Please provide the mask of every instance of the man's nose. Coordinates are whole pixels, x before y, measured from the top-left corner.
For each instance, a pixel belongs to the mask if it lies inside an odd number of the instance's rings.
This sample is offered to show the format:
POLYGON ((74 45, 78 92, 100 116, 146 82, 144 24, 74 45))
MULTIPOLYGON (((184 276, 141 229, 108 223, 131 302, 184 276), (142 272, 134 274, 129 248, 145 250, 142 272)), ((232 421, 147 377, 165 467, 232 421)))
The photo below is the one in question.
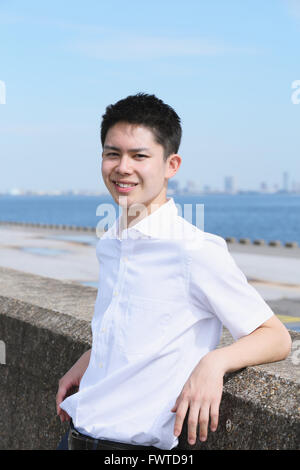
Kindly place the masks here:
POLYGON ((115 167, 115 171, 119 172, 121 174, 127 173, 131 173, 132 171, 132 167, 131 162, 132 164, 130 157, 126 155, 123 155, 120 159, 116 168, 115 167))

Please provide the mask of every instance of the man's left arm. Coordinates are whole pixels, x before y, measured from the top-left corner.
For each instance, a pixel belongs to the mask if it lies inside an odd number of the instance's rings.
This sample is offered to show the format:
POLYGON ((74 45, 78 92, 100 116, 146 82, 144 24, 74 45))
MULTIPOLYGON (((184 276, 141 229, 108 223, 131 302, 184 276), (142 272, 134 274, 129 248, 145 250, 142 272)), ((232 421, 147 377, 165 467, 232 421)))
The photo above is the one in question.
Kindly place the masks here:
POLYGON ((199 422, 199 440, 206 441, 209 423, 211 431, 215 431, 218 425, 219 411, 223 388, 223 378, 225 373, 235 371, 248 366, 284 360, 289 354, 291 347, 291 338, 287 329, 277 317, 274 315, 263 323, 251 333, 239 339, 231 345, 210 351, 198 363, 190 375, 175 403, 171 411, 176 413, 174 432, 176 436, 180 435, 185 417, 188 411, 188 441, 191 445, 195 444, 197 437, 197 427, 199 422))

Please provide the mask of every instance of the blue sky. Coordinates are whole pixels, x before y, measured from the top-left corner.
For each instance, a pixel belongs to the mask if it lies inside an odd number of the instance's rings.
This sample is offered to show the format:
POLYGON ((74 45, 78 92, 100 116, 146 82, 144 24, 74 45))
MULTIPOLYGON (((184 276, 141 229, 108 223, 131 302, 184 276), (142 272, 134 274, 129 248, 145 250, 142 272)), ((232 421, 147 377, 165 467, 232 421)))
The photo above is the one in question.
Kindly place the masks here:
POLYGON ((283 172, 288 170, 291 180, 300 182, 299 136, 300 126, 300 106, 292 103, 292 82, 300 79, 300 0, 154 0, 150 2, 114 0, 58 1, 0 0, 0 80, 6 85, 6 104, 0 104, 0 192, 14 188, 40 190, 71 189, 104 190, 101 175, 101 148, 99 137, 101 118, 106 106, 130 94, 141 92, 153 93, 175 108, 182 120, 183 137, 180 153, 184 161, 176 178, 183 187, 187 180, 194 180, 201 187, 208 185, 214 188, 222 188, 225 175, 234 175, 239 188, 256 189, 262 181, 281 186, 283 172))

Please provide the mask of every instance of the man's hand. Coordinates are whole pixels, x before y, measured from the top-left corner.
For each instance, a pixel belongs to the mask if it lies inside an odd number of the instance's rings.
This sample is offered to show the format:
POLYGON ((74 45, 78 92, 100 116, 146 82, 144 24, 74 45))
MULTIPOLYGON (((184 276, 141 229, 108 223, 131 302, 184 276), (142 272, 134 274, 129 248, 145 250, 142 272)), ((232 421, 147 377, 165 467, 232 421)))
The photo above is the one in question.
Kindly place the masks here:
POLYGON ((71 419, 67 412, 60 408, 60 404, 65 398, 73 393, 78 389, 82 377, 88 366, 90 357, 91 349, 90 351, 85 352, 81 357, 65 375, 59 380, 59 384, 58 391, 56 397, 56 404, 57 414, 60 418, 61 422, 68 421, 71 419))
POLYGON ((59 406, 62 401, 78 389, 80 382, 76 376, 73 377, 69 370, 59 381, 59 386, 58 391, 56 397, 56 401, 57 415, 59 416, 62 423, 65 421, 70 421, 70 417, 66 411, 65 411, 59 406))
POLYGON ((219 408, 221 400, 223 388, 223 379, 225 371, 217 359, 218 351, 212 351, 202 358, 189 377, 176 401, 175 405, 170 411, 176 412, 176 416, 174 428, 174 435, 179 436, 182 430, 183 422, 189 408, 188 423, 188 441, 191 445, 195 444, 197 437, 197 426, 199 422, 199 437, 200 441, 206 441, 209 422, 210 419, 210 428, 213 432, 217 429, 219 416, 219 408))
POLYGON ((203 357, 194 369, 177 399, 175 405, 171 411, 176 412, 176 417, 174 429, 174 433, 177 437, 181 432, 183 423, 189 407, 188 428, 188 440, 190 444, 194 444, 197 438, 196 431, 198 422, 200 426, 200 441, 206 441, 209 419, 212 432, 216 430, 218 424, 219 410, 223 387, 223 378, 225 373, 235 371, 253 365, 283 360, 287 357, 291 349, 291 338, 287 329, 277 317, 273 315, 250 334, 242 337, 228 346, 211 351, 203 357))

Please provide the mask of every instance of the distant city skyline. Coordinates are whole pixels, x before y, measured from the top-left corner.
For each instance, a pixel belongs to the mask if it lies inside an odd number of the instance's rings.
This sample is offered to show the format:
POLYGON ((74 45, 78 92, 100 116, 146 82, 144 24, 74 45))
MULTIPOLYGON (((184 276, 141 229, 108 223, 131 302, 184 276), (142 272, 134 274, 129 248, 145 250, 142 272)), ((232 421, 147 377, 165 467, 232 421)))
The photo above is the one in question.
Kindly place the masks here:
MULTIPOLYGON (((220 188, 211 186, 207 184, 202 185, 193 180, 187 180, 185 184, 181 186, 180 181, 176 178, 169 179, 168 190, 168 194, 210 194, 214 193, 231 194, 237 194, 245 192, 272 193, 293 193, 300 194, 300 181, 293 180, 290 182, 289 173, 285 171, 282 175, 282 185, 262 181, 257 188, 245 188, 239 187, 235 176, 224 176, 223 187, 220 188)), ((39 190, 16 188, 12 188, 6 191, 0 190, 0 195, 6 194, 9 195, 44 195, 48 194, 57 195, 84 195, 109 194, 107 188, 95 190, 87 189, 74 189, 60 190, 56 189, 45 191, 47 190, 39 190)))
POLYGON ((0 4, 0 192, 19 191, 106 191, 101 176, 101 149, 99 129, 106 106, 126 96, 140 92, 153 93, 175 109, 182 121, 183 135, 179 153, 183 157, 177 178, 182 188, 190 181, 202 190, 224 190, 226 176, 228 191, 245 190, 272 191, 283 187, 283 172, 288 171, 290 189, 297 187, 300 177, 299 138, 300 110, 300 75, 298 63, 300 36, 300 2, 293 0, 253 0, 246 2, 231 0, 189 0, 188 4, 179 0, 153 0, 146 13, 139 0, 106 2, 89 0, 88 4, 69 0, 48 2, 16 0, 0 4))

